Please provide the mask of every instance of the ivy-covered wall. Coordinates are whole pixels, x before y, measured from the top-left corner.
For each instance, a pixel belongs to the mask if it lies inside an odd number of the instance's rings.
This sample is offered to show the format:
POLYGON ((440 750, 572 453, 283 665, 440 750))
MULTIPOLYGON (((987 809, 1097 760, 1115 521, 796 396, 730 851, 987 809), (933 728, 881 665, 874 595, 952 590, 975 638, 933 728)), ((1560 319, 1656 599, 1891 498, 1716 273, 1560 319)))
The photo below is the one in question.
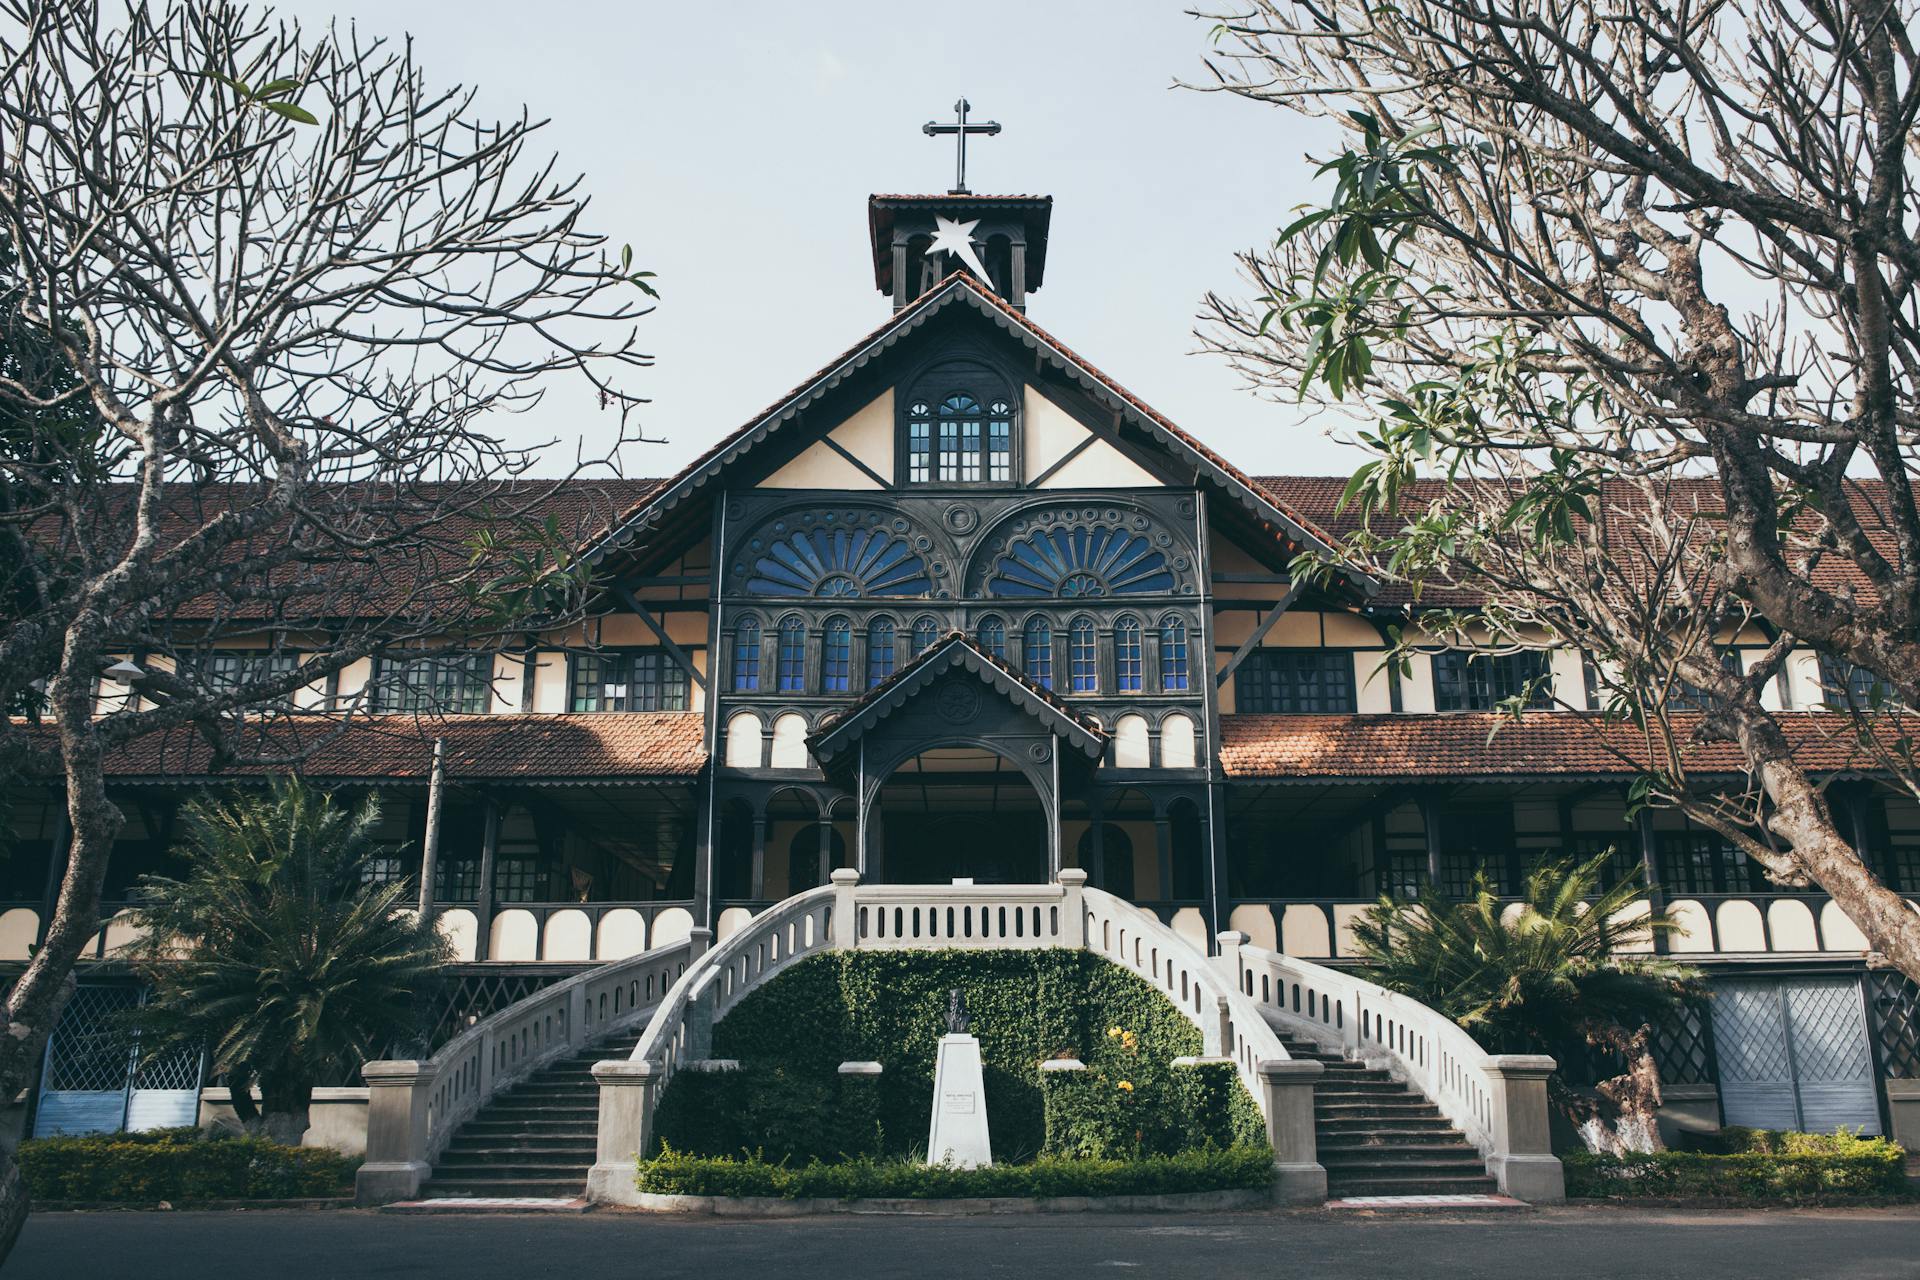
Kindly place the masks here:
POLYGON ((840 951, 809 958, 747 997, 714 1028, 713 1056, 741 1061, 742 1071, 716 1074, 679 1072, 661 1100, 657 1131, 673 1149, 715 1155, 760 1152, 769 1160, 833 1160, 843 1155, 910 1155, 925 1149, 936 1052, 951 989, 962 989, 983 1056, 986 1104, 996 1162, 1028 1160, 1042 1151, 1112 1158, 1265 1141, 1257 1107, 1229 1071, 1173 1067, 1174 1058, 1201 1053, 1201 1034, 1159 991, 1125 970, 1083 950, 1016 951, 840 951), (1076 1057, 1090 1068, 1066 1083, 1063 1076, 1038 1070, 1043 1060, 1076 1057), (838 1075, 843 1061, 879 1061, 885 1070, 878 1078, 838 1075))

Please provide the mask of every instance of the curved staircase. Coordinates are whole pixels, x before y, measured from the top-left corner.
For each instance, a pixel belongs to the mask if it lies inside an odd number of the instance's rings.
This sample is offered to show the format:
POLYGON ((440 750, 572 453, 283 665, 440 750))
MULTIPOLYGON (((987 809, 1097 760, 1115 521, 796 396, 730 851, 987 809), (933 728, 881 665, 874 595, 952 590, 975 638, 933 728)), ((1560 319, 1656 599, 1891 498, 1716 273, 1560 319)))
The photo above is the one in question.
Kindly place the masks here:
POLYGON ((599 1089, 590 1072, 593 1062, 629 1054, 640 1039, 638 1029, 609 1038, 540 1069, 493 1098, 453 1133, 419 1193, 425 1199, 522 1197, 533 1198, 572 1198, 582 1195, 595 1158, 599 1089))
POLYGON ((1314 1091, 1314 1122, 1318 1160, 1326 1170, 1328 1199, 1373 1196, 1487 1195, 1497 1192, 1496 1180, 1486 1172, 1485 1158, 1432 1102, 1380 1068, 1367 1067, 1286 1032, 1278 1019, 1269 1018, 1292 1058, 1322 1062, 1325 1071, 1314 1091))

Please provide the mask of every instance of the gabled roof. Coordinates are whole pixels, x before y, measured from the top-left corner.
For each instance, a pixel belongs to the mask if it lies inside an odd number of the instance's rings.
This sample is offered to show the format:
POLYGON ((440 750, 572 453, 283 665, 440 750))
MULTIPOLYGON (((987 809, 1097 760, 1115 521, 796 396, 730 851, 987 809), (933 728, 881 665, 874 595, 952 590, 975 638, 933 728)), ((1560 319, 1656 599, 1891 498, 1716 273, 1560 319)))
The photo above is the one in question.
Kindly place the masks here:
MULTIPOLYGON (((700 493, 726 469, 804 411, 939 314, 955 306, 971 307, 1165 448, 1291 546, 1334 553, 1334 540, 1311 522, 1283 507, 1267 490, 1111 379, 967 274, 959 271, 892 317, 813 376, 703 454, 630 511, 610 535, 588 550, 595 562, 615 548, 630 544, 647 525, 700 493)), ((1378 585, 1368 576, 1354 569, 1347 575, 1359 589, 1371 593, 1378 585)))
POLYGON ((950 632, 843 712, 827 722, 808 737, 808 745, 822 766, 952 670, 963 668, 1061 738, 1097 761, 1105 752, 1106 733, 1083 720, 1054 694, 979 648, 961 632, 950 632))

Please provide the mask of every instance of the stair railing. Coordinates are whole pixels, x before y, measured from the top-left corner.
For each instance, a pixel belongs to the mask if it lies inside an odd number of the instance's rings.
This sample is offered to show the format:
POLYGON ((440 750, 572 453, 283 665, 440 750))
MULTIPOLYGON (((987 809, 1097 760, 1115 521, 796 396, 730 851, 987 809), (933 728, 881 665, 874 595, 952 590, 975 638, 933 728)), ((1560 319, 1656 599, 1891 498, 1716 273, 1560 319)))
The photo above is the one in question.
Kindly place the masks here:
POLYGON ((706 937, 701 929, 688 939, 591 969, 540 990, 483 1019, 448 1041, 427 1059, 371 1061, 361 1068, 369 1086, 367 1156, 356 1176, 356 1202, 364 1206, 414 1198, 452 1134, 492 1098, 554 1060, 582 1050, 648 1015, 690 967, 706 937))
POLYGON ((1564 1175, 1559 1161, 1551 1153, 1545 1080, 1557 1066, 1551 1056, 1490 1054, 1457 1024, 1412 997, 1387 990, 1354 975, 1250 944, 1245 933, 1221 932, 1219 961, 1235 977, 1241 992, 1275 1023, 1331 1050, 1385 1069, 1426 1096, 1479 1150, 1502 1191, 1532 1203, 1564 1200, 1564 1175))
POLYGON ((1277 1195, 1291 1202, 1317 1202, 1325 1198, 1326 1179, 1315 1153, 1311 1091, 1322 1064, 1292 1059, 1251 1000, 1239 992, 1234 971, 1222 968, 1149 913, 1101 891, 1086 889, 1084 870, 1063 869, 1054 884, 1023 886, 860 885, 857 871, 835 870, 830 886, 804 892, 757 915, 727 941, 696 960, 662 1001, 629 1059, 597 1063, 592 1071, 601 1088, 595 1164, 588 1178, 589 1200, 636 1204, 635 1159, 653 1146, 655 1109, 668 1082, 692 1064, 726 1069, 710 1060, 713 1025, 747 995, 793 964, 823 951, 850 949, 1033 949, 1063 947, 1090 949, 1155 984, 1201 1031, 1206 1055, 1233 1063, 1260 1106, 1275 1151, 1277 1195))

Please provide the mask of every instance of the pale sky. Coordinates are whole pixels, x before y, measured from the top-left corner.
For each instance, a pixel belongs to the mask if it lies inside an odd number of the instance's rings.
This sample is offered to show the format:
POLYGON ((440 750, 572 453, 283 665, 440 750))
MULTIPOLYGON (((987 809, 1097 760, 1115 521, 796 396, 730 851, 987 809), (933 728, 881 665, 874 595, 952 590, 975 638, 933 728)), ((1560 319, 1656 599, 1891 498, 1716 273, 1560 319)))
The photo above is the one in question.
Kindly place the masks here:
MULTIPOLYGON (((627 475, 666 475, 787 391, 889 314, 868 267, 865 200, 870 192, 942 192, 952 183, 953 142, 920 132, 966 95, 976 120, 999 120, 1003 134, 969 142, 969 185, 975 192, 1053 194, 1055 202, 1045 287, 1028 301, 1032 318, 1121 383, 1250 472, 1346 473, 1359 459, 1292 407, 1255 398, 1217 358, 1194 353, 1193 316, 1205 291, 1237 287, 1233 252, 1267 240, 1310 193, 1312 135, 1296 117, 1235 98, 1168 88, 1176 77, 1201 79, 1208 26, 1161 0, 976 0, 969 4, 785 3, 504 3, 485 0, 314 0, 292 8, 308 23, 331 11, 376 34, 410 35, 433 83, 475 83, 495 115, 529 104, 564 170, 585 172, 590 225, 634 246, 636 265, 656 271, 663 300, 640 334, 658 364, 643 375, 644 428, 667 443, 628 450, 627 475)), ((595 430, 592 407, 572 395, 550 398, 511 438, 572 440, 595 430)))

